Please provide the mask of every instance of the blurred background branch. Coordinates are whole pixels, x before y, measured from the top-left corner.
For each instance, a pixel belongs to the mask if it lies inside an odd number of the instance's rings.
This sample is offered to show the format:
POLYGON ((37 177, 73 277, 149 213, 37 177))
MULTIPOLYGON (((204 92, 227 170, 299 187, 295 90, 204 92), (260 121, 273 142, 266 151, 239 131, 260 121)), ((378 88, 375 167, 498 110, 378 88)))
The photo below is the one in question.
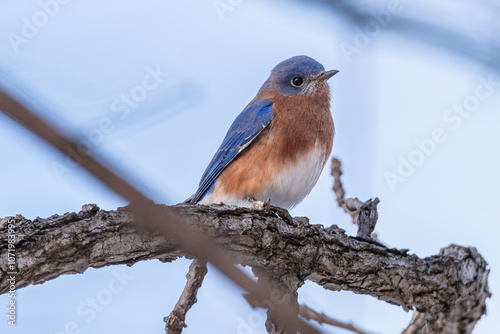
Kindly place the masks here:
MULTIPOLYGON (((333 17, 343 20, 347 26, 357 26, 359 31, 363 31, 371 38, 370 34, 377 34, 382 30, 446 51, 482 65, 500 74, 500 25, 498 20, 500 7, 497 2, 485 1, 468 2, 460 1, 463 5, 469 7, 471 11, 464 10, 460 12, 461 18, 457 19, 468 24, 451 24, 443 22, 440 15, 415 16, 410 12, 404 10, 409 6, 414 5, 413 1, 398 0, 382 1, 306 0, 295 0, 311 4, 315 4, 330 11, 333 17), (483 14, 487 14, 492 18, 485 20, 483 14)), ((435 11, 444 10, 436 5, 435 11)), ((432 10, 431 1, 428 8, 432 10)))

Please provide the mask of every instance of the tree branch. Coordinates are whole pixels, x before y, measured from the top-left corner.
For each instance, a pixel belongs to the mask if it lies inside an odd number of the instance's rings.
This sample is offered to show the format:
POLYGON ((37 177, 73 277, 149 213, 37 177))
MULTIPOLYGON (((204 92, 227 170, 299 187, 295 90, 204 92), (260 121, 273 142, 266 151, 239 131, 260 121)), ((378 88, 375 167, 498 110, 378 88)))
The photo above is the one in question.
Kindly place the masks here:
MULTIPOLYGON (((277 280, 284 276, 294 276, 301 281, 310 280, 331 291, 347 290, 360 294, 366 294, 399 306, 406 310, 415 309, 424 316, 425 330, 410 333, 439 332, 445 328, 471 329, 485 312, 485 299, 489 297, 487 279, 489 272, 486 262, 474 248, 452 245, 442 249, 439 255, 421 259, 404 251, 390 249, 345 235, 344 231, 335 226, 327 227, 309 224, 308 218, 298 217, 290 219, 274 208, 256 210, 219 205, 213 206, 182 204, 170 207, 156 205, 181 218, 190 226, 208 235, 217 244, 233 255, 236 262, 262 271, 277 280)), ((32 284, 39 284, 64 274, 82 273, 89 267, 97 268, 117 264, 131 265, 142 260, 153 259, 169 262, 183 256, 193 257, 178 246, 172 239, 161 234, 150 234, 136 228, 136 216, 125 207, 114 211, 103 211, 94 205, 85 205, 80 213, 69 213, 62 216, 55 215, 45 219, 28 220, 21 216, 0 220, 0 257, 6 258, 8 250, 8 221, 14 225, 16 240, 14 245, 17 252, 17 289, 32 284)), ((8 292, 9 285, 6 279, 8 270, 6 263, 0 262, 0 293, 8 292)), ((460 333, 452 330, 448 333, 460 333)))
POLYGON ((358 211, 364 203, 357 198, 351 198, 345 199, 345 191, 342 182, 340 178, 342 175, 341 166, 341 162, 336 158, 332 156, 331 165, 331 175, 333 176, 334 180, 333 190, 335 194, 338 205, 347 213, 352 217, 354 224, 357 224, 358 216, 358 211))
POLYGON ((203 282, 204 278, 208 271, 206 261, 198 259, 195 259, 191 264, 187 275, 186 276, 187 280, 186 285, 178 301, 169 316, 164 318, 166 324, 165 328, 167 334, 178 334, 182 333, 183 328, 187 327, 185 320, 186 315, 189 310, 197 301, 197 293, 203 282))
POLYGON ((299 310, 299 315, 307 320, 313 320, 321 324, 328 324, 337 327, 345 329, 357 334, 369 334, 350 323, 345 323, 341 321, 329 317, 323 313, 320 314, 306 305, 300 305, 299 310))
POLYGON ((378 215, 377 206, 380 201, 378 198, 370 199, 365 202, 360 201, 358 198, 345 198, 345 190, 343 189, 343 185, 340 178, 342 174, 341 167, 341 161, 332 156, 331 165, 331 174, 334 179, 333 191, 335 192, 337 202, 340 208, 343 208, 345 212, 351 215, 354 224, 358 225, 357 237, 367 240, 373 239, 375 242, 379 242, 376 233, 373 232, 378 219, 378 215))

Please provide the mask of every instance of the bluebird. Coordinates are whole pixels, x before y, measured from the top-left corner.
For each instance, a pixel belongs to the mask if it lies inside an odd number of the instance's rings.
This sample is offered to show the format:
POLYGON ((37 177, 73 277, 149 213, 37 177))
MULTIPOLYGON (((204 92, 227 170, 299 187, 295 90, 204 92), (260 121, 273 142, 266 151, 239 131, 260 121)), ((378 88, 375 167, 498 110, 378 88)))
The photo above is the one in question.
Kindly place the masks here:
POLYGON ((289 209, 293 208, 307 196, 316 183, 331 152, 334 134, 334 125, 330 110, 330 92, 327 80, 336 74, 337 70, 326 71, 320 63, 307 56, 296 56, 279 63, 273 70, 254 98, 236 118, 229 129, 223 141, 203 174, 197 191, 186 202, 206 204, 219 203, 241 206, 251 206, 254 201, 268 201, 271 205, 289 209))

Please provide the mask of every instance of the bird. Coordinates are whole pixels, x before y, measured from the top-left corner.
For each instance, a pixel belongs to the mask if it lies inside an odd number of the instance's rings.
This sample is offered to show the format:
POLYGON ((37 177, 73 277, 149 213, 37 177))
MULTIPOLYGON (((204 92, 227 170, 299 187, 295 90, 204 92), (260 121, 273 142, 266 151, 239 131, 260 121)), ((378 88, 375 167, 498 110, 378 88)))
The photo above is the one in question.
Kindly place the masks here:
POLYGON ((330 89, 327 81, 340 71, 336 70, 326 71, 322 64, 310 57, 302 55, 286 59, 275 66, 255 97, 234 120, 225 137, 202 176, 197 191, 184 202, 204 204, 221 203, 249 208, 256 202, 266 202, 271 205, 289 210, 293 208, 305 198, 316 184, 332 150, 335 129, 330 107, 330 89))

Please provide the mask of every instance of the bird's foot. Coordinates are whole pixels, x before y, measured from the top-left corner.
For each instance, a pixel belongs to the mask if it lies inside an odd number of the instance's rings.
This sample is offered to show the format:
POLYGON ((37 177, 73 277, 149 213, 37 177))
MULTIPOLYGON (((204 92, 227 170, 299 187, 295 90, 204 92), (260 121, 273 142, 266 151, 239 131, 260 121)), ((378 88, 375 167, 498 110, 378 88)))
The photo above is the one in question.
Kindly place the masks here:
POLYGON ((258 210, 265 210, 271 208, 270 199, 269 197, 264 203, 264 201, 260 201, 252 197, 247 197, 247 200, 252 203, 251 208, 251 209, 258 210))

